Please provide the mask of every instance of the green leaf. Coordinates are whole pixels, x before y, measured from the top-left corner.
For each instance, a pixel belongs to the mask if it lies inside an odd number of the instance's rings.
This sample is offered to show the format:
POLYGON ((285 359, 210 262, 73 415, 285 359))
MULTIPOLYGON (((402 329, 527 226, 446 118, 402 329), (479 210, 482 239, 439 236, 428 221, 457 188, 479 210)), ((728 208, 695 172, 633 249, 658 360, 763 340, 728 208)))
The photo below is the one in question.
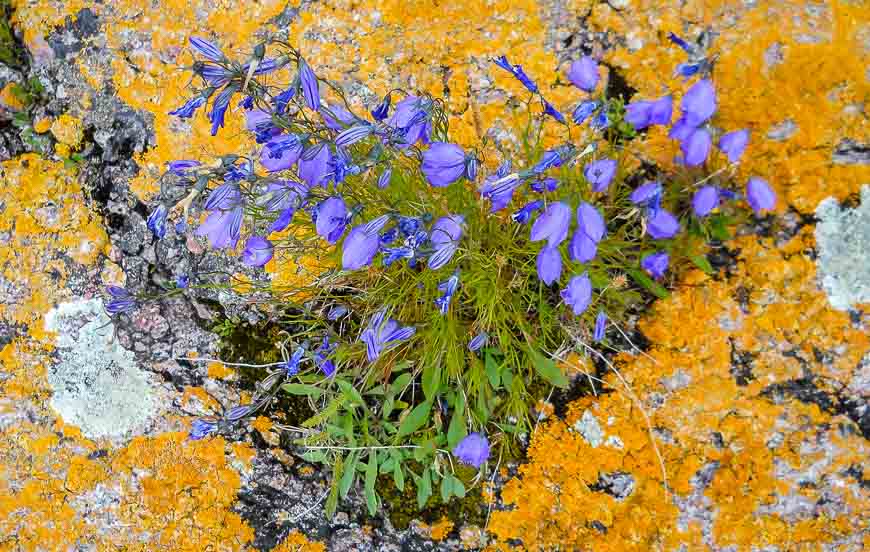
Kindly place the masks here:
POLYGON ((448 448, 452 450, 467 434, 464 412, 465 408, 465 403, 464 398, 460 395, 454 408, 454 412, 450 422, 447 434, 447 438, 448 448))
POLYGON ((707 274, 710 275, 714 274, 714 269, 705 256, 697 255, 690 255, 689 258, 697 267, 707 274))
POLYGON ((428 400, 433 400, 441 382, 441 368, 440 364, 436 365, 429 364, 424 370, 422 376, 422 387, 425 395, 428 400))
POLYGON ((339 484, 339 491, 342 498, 345 498, 353 484, 355 478, 358 455, 358 451, 352 451, 349 455, 346 465, 339 484))
POLYGON ((326 451, 322 450, 311 450, 301 454, 302 458, 308 462, 315 463, 321 463, 325 461, 327 457, 326 451))
POLYGON ((460 498, 464 498, 465 496, 466 490, 462 481, 457 478, 453 476, 450 476, 452 488, 451 490, 454 495, 460 498))
POLYGON ((385 399, 381 411, 381 415, 384 419, 388 418, 392 411, 394 407, 394 397, 390 396, 385 399))
POLYGON ((494 388, 498 388, 500 384, 500 380, 499 367, 493 356, 487 353, 485 356, 485 372, 490 384, 494 388))
POLYGON ((669 295, 668 291, 662 286, 650 278, 647 274, 640 270, 634 269, 628 269, 627 271, 630 276, 640 285, 651 292, 658 297, 663 299, 668 297, 669 295))
POLYGON ((336 461, 332 476, 329 494, 325 504, 326 516, 330 519, 334 514, 337 507, 339 490, 339 483, 343 474, 343 459, 340 455, 336 461))
POLYGON ((393 476, 394 482, 396 486, 399 491, 404 491, 404 474, 400 457, 396 454, 394 456, 395 460, 395 464, 393 470, 393 476))
POLYGON ((426 504, 432 494, 432 490, 431 481, 428 469, 424 469, 421 476, 416 480, 417 488, 417 499, 418 509, 422 509, 426 504))
POLYGON ((286 392, 293 395, 297 395, 319 397, 324 393, 324 390, 314 385, 294 383, 289 383, 281 386, 281 389, 286 392))
POLYGON ((352 403, 356 403, 364 406, 365 404, 361 394, 353 387, 354 386, 345 380, 337 379, 336 382, 342 392, 352 403))
POLYGON ((563 389, 569 387, 569 381, 558 366, 550 359, 538 352, 530 349, 530 353, 535 368, 538 374, 548 382, 555 386, 563 389))
POLYGON ((451 480, 453 476, 447 476, 442 479, 440 486, 440 492, 443 503, 447 503, 452 495, 453 489, 453 485, 451 480))
POLYGON ((408 373, 403 373, 394 380, 390 387, 390 395, 395 395, 401 392, 410 382, 412 378, 412 374, 408 373))
POLYGON ((369 452, 369 458, 365 476, 364 492, 369 514, 369 515, 374 516, 377 510, 377 496, 375 492, 375 485, 377 478, 378 467, 377 452, 373 450, 369 452))
POLYGON ((405 418, 401 423, 396 437, 402 437, 410 434, 414 432, 424 425, 424 423, 428 420, 432 404, 431 402, 427 401, 415 407, 405 418))

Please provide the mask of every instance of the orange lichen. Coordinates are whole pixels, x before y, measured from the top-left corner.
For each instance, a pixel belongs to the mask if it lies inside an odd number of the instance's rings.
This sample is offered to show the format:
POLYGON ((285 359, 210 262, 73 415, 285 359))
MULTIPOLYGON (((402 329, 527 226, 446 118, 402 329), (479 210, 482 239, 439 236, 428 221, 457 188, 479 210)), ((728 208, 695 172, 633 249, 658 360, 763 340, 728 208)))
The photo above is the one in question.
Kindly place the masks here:
POLYGON ((302 533, 297 530, 293 530, 282 543, 272 549, 275 552, 326 552, 326 548, 322 543, 309 541, 302 533))
POLYGON ((57 140, 63 144, 72 147, 77 146, 81 141, 83 137, 83 125, 81 120, 66 113, 64 113, 53 121, 50 126, 50 130, 57 140))
MULTIPOLYGON (((655 345, 646 356, 621 355, 618 368, 650 415, 671 493, 685 500, 692 493, 697 472, 714 461, 718 464, 710 484, 702 493, 712 501, 712 535, 717 546, 736 546, 742 550, 754 546, 832 542, 860 531, 861 522, 848 512, 865 510, 870 502, 870 492, 824 485, 824 477, 837 478, 852 465, 865 466, 869 449, 855 429, 840 432, 836 427, 854 427, 847 418, 821 411, 818 406, 795 401, 775 402, 763 393, 769 386, 802 377, 789 363, 795 352, 830 389, 847 385, 862 357, 870 350, 870 337, 852 325, 847 313, 831 310, 823 293, 817 289, 813 262, 796 252, 812 241, 805 231, 780 250, 751 236, 733 244, 742 251, 734 279, 715 282, 697 274, 688 280, 706 279, 705 286, 678 289, 668 300, 657 302, 640 327, 655 345), (817 484, 828 498, 848 505, 833 517, 802 519, 795 524, 775 514, 760 513, 779 498, 798 493, 812 498, 815 488, 775 474, 784 466, 801 473, 814 465, 823 465, 817 484), (731 346, 754 355, 751 380, 741 387, 731 373, 731 346), (815 361, 814 351, 838 351, 829 363, 815 361), (747 305, 738 304, 738 287, 749 293, 747 305), (812 444, 832 442, 834 452, 812 444)), ((611 375, 607 379, 617 392, 574 402, 566 419, 550 423, 536 435, 529 452, 531 462, 521 468, 522 478, 511 481, 501 495, 516 508, 508 512, 494 512, 489 530, 502 541, 516 537, 533 546, 572 545, 598 550, 643 550, 702 546, 700 527, 677 523, 681 513, 672 495, 666 492, 662 470, 637 403, 628 396, 619 379, 611 375), (634 478, 634 491, 622 501, 593 488, 601 475, 626 472, 634 478), (603 436, 591 442, 581 434, 589 413, 597 419, 603 436)))
POLYGON ((227 379, 234 375, 237 373, 221 362, 210 362, 207 367, 207 373, 208 377, 218 379, 227 379))
POLYGON ((433 524, 428 526, 429 537, 436 541, 440 541, 446 538, 453 529, 453 522, 446 518, 444 518, 433 524))

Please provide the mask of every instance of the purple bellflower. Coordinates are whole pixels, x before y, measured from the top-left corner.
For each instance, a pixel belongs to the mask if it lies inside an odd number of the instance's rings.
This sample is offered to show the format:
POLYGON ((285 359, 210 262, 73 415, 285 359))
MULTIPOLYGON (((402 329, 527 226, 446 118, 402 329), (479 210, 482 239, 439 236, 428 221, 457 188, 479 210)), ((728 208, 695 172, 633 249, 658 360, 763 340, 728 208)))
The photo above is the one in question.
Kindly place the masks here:
POLYGON ((556 178, 550 177, 545 177, 538 180, 536 180, 530 183, 530 188, 534 191, 539 193, 552 192, 559 188, 559 182, 556 178))
POLYGON ((188 435, 188 439, 193 440, 200 440, 211 434, 216 433, 218 429, 218 420, 211 418, 200 418, 195 420, 191 425, 191 429, 188 435))
POLYGON ((519 224, 525 224, 529 222, 533 213, 543 208, 544 206, 544 201, 540 200, 536 200, 527 204, 512 214, 510 219, 519 224))
POLYGON ((345 147, 353 144, 369 136, 374 132, 374 128, 371 124, 363 122, 349 127, 338 134, 335 139, 336 146, 345 147))
POLYGON ((597 251, 597 246, 606 233, 606 226, 603 218, 598 210, 589 203, 581 202, 576 212, 578 224, 569 246, 569 255, 571 259, 581 263, 586 263, 595 258, 597 251))
POLYGON ((308 108, 318 112, 320 106, 319 84, 317 76, 311 68, 304 60, 300 58, 298 67, 303 96, 306 104, 308 108))
POLYGON ((168 170, 174 174, 178 176, 184 176, 189 170, 202 164, 198 161, 194 160, 176 160, 168 162, 168 170))
POLYGON ((660 183, 653 181, 648 181, 634 190, 629 197, 630 201, 639 206, 645 207, 652 211, 657 210, 662 197, 662 187, 660 183))
POLYGON ((586 311, 591 303, 592 295, 592 283, 585 271, 582 275, 572 277, 567 286, 560 293, 561 297, 572 310, 575 315, 579 315, 586 311))
POLYGON ((586 100, 588 101, 581 102, 574 110, 572 114, 572 119, 574 123, 579 125, 584 123, 600 106, 600 102, 593 100, 586 100))
POLYGON ((527 76, 520 64, 513 65, 507 60, 506 56, 503 55, 493 61, 494 64, 503 69, 509 72, 528 90, 534 94, 539 92, 538 86, 527 76))
POLYGON ((546 100, 542 100, 544 105, 544 113, 550 116, 559 122, 563 124, 567 124, 567 121, 563 114, 554 107, 551 103, 546 100))
POLYGON ((718 147, 728 158, 730 163, 738 163, 747 146, 749 139, 749 131, 744 129, 727 133, 721 136, 718 143, 718 147))
POLYGON ((490 445, 485 435, 477 432, 473 432, 464 437, 453 449, 453 454, 462 463, 478 469, 488 460, 490 452, 490 445))
POLYGON ((294 134, 284 134, 273 138, 264 145, 261 151, 260 158, 261 165, 269 172, 275 172, 291 168, 299 159, 303 151, 303 147, 299 136, 294 134))
POLYGON ((641 268, 652 277, 657 280, 661 279, 664 275, 669 265, 669 256, 667 252, 662 251, 646 255, 641 261, 641 268))
POLYGON ((342 250, 342 270, 356 270, 371 264, 380 247, 380 231, 389 219, 389 215, 383 215, 365 224, 354 227, 348 234, 343 243, 342 250))
POLYGON ((719 206, 720 200, 719 192, 717 187, 708 185, 697 190, 693 196, 692 201, 693 211, 697 217, 704 217, 708 215, 719 206))
POLYGON ((457 290, 459 285, 459 272, 457 269, 449 278, 438 285, 438 290, 444 294, 440 297, 435 299, 435 303, 438 307, 441 315, 445 315, 449 309, 453 296, 457 290))
POLYGON ((530 241, 536 242, 543 240, 547 240, 549 246, 553 247, 557 246, 566 238, 571 218, 571 208, 566 204, 562 202, 552 202, 547 207, 543 213, 536 220, 532 226, 530 234, 530 241))
POLYGON ((199 37, 191 36, 193 37, 189 37, 189 43, 194 49, 198 53, 207 59, 214 62, 220 62, 226 59, 224 55, 218 46, 211 42, 199 37))
POLYGON ((536 262, 536 266, 538 277, 544 284, 548 286, 559 279, 562 269, 562 263, 561 254, 558 245, 545 245, 539 253, 536 262))
POLYGON ((393 114, 386 122, 389 126, 401 133, 401 141, 397 146, 404 149, 411 146, 418 142, 429 143, 430 136, 432 128, 429 111, 429 100, 415 96, 408 96, 396 104, 393 114))
POLYGON ((584 175, 586 179, 591 185, 594 192, 602 192, 606 190, 615 175, 618 163, 614 160, 605 158, 587 164, 584 168, 584 175))
POLYGON ((169 114, 184 119, 191 118, 199 108, 205 104, 207 100, 207 96, 201 95, 188 100, 181 106, 169 112, 169 114))
POLYGON ((280 134, 282 129, 273 124, 272 115, 269 113, 259 109, 252 109, 245 112, 246 129, 255 133, 256 143, 263 143, 280 134))
POLYGON ((666 239, 671 238, 677 234, 680 230, 680 225, 675 216, 665 209, 659 208, 650 214, 648 218, 646 227, 648 232, 653 239, 666 239))
POLYGON ((347 207, 340 196, 335 196, 322 200, 317 206, 317 219, 314 224, 314 228, 318 236, 323 238, 331 244, 336 243, 344 232, 344 228, 347 223, 347 207))
POLYGON ((197 229, 195 234, 199 236, 207 236, 212 247, 216 249, 235 248, 240 237, 240 233, 244 212, 243 207, 240 205, 236 207, 228 210, 218 210, 211 212, 207 218, 197 229))
POLYGON ((190 282, 190 277, 185 274, 181 274, 176 279, 176 286, 180 289, 188 289, 190 282))
POLYGON ((653 125, 666 125, 671 122, 672 112, 672 97, 669 95, 656 100, 651 100, 638 101, 630 103, 626 106, 625 120, 631 124, 637 130, 641 130, 653 125))
POLYGON ((683 154, 683 162, 688 166, 699 166, 705 162, 712 146, 712 140, 709 131, 704 128, 697 128, 692 132, 681 143, 681 150, 683 154))
POLYGON ((370 112, 373 118, 377 121, 382 121, 387 118, 391 104, 391 94, 388 93, 378 105, 374 108, 370 112))
POLYGON ((476 352, 481 348, 486 345, 489 337, 486 332, 480 332, 470 340, 468 344, 468 350, 472 352, 476 352))
POLYGON ((246 240, 244 249, 242 255, 242 260, 244 264, 254 267, 261 267, 270 261, 274 254, 274 245, 264 237, 253 235, 246 240))
POLYGON ((329 103, 328 108, 321 111, 321 116, 329 129, 339 132, 356 120, 356 117, 341 104, 333 103, 329 103))
POLYGON ((462 148, 454 144, 442 142, 434 142, 423 154, 421 170, 432 187, 446 187, 460 178, 466 173, 467 158, 462 148))
POLYGON ((370 320, 368 325, 361 334, 359 340, 366 344, 367 357, 369 362, 373 362, 379 358, 380 354, 392 346, 408 339, 414 335, 416 329, 412 326, 400 326, 396 320, 387 318, 387 310, 384 308, 376 313, 370 320))
POLYGON ((460 215, 448 215, 438 219, 432 226, 430 233, 430 241, 433 249, 433 253, 429 258, 427 264, 429 268, 436 270, 447 264, 452 258, 458 248, 458 244, 463 234, 463 230, 464 218, 460 215))
POLYGON ((514 173, 510 174, 511 166, 511 160, 506 160, 500 165, 495 174, 488 176, 479 190, 482 197, 490 200, 491 204, 490 212, 496 212, 501 210, 507 206, 510 202, 514 192, 522 183, 518 174, 514 173))
POLYGON ((118 286, 110 285, 105 288, 111 298, 105 305, 106 311, 111 314, 117 314, 125 312, 130 312, 136 308, 136 299, 125 288, 118 286))
POLYGON ((168 207, 164 204, 159 204, 147 218, 147 227, 154 234, 157 239, 161 239, 165 236, 166 230, 166 224, 168 212, 168 207))
POLYGON ((300 178, 307 183, 309 187, 313 187, 325 185, 329 172, 329 167, 332 156, 329 145, 323 142, 307 147, 303 152, 299 161, 298 173, 300 178))
POLYGON ((699 126, 705 122, 712 116, 715 111, 717 106, 715 89, 712 82, 708 79, 702 79, 697 82, 686 92, 681 101, 681 108, 682 116, 687 123, 695 127, 699 126))
POLYGON ((776 205, 776 194, 765 180, 757 177, 753 177, 749 179, 746 188, 746 195, 747 201, 756 214, 760 214, 763 210, 773 210, 776 205))
POLYGON ((215 136, 220 128, 224 127, 225 114, 232 96, 237 90, 237 86, 227 86, 216 97, 212 104, 211 110, 209 114, 209 118, 212 124, 211 129, 211 135, 215 136))
POLYGON ((599 69, 598 64, 594 59, 589 56, 584 56, 577 60, 573 61, 566 74, 567 78, 578 88, 587 92, 592 92, 598 84, 599 78, 599 69))
POLYGON ((390 167, 386 167, 382 172, 378 178, 377 183, 377 187, 380 189, 386 189, 389 185, 391 180, 392 174, 392 170, 390 167))
POLYGON ((329 357, 335 349, 335 345, 331 344, 328 336, 324 335, 321 345, 314 351, 314 359, 315 363, 321 371, 326 377, 331 377, 335 372, 336 367, 333 361, 329 357))
POLYGON ((593 341, 598 342, 602 341, 605 335, 608 318, 604 311, 599 311, 596 317, 593 334, 593 341))

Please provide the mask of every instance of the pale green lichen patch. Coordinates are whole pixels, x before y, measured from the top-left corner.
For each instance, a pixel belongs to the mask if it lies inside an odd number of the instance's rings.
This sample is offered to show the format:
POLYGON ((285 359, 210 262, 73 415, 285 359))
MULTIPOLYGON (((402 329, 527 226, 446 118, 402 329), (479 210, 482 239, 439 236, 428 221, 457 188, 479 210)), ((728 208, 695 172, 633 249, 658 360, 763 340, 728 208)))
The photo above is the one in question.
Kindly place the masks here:
POLYGON ((93 299, 62 303, 46 315, 45 329, 57 333, 58 362, 48 370, 47 376, 53 392, 50 404, 66 423, 78 426, 88 438, 120 438, 142 428, 160 409, 155 385, 147 374, 137 366, 132 353, 126 350, 113 338, 114 328, 99 299, 93 299))
POLYGON ((870 266, 866 261, 870 256, 870 186, 865 185, 861 191, 861 204, 853 209, 844 208, 833 198, 827 198, 820 203, 816 211, 819 221, 814 231, 818 249, 817 268, 820 282, 833 308, 840 310, 845 310, 858 304, 870 302, 870 266))

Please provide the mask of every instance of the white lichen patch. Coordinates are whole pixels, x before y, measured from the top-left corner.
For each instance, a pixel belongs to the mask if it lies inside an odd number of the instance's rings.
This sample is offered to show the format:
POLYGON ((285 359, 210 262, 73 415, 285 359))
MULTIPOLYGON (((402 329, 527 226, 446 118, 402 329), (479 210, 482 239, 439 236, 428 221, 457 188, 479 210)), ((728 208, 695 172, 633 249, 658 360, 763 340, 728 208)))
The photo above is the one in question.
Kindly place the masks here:
POLYGON ((114 328, 99 299, 62 303, 46 315, 45 322, 46 330, 56 332, 57 361, 48 371, 48 379, 53 391, 50 404, 66 423, 78 426, 87 438, 122 438, 143 427, 159 409, 156 388, 148 374, 139 368, 132 353, 122 348, 113 336, 114 328))
POLYGON ((870 186, 864 185, 861 191, 861 204, 853 209, 843 209, 835 199, 828 198, 820 202, 816 210, 816 215, 819 221, 814 231, 818 250, 817 269, 820 284, 827 295, 832 307, 839 310, 846 310, 857 304, 870 302, 870 217, 870 186))

